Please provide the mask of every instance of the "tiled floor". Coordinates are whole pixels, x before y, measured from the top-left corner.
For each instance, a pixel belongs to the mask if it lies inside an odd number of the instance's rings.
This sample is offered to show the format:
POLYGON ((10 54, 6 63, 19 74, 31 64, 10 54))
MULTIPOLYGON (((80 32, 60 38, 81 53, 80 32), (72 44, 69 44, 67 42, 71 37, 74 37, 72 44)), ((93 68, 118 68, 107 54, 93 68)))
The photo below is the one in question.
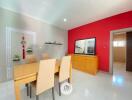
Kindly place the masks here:
MULTIPOLYGON (((56 100, 132 100, 132 73, 128 72, 125 72, 125 69, 124 64, 122 64, 116 63, 114 66, 114 76, 110 75, 106 73, 100 72, 96 75, 98 76, 94 76, 75 70, 73 70, 73 91, 71 95, 65 96, 64 95, 60 97, 58 95, 58 91, 57 93, 58 88, 56 86, 55 90, 55 94, 56 100)), ((0 100, 15 100, 14 89, 13 85, 13 81, 11 81, 4 83, 0 84, 0 100)), ((44 93, 40 96, 40 100, 52 100, 51 90, 48 91, 44 93)), ((22 95, 22 100, 36 100, 34 95, 32 99, 26 96, 26 91, 25 87, 22 87, 21 91, 22 95)))

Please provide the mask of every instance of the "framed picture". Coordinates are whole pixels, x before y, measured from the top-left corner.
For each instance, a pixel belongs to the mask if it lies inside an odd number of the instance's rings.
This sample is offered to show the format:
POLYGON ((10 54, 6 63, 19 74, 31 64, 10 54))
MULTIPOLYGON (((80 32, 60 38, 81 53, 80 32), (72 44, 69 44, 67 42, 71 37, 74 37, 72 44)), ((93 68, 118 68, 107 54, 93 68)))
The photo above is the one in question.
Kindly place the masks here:
POLYGON ((96 53, 96 38, 88 38, 90 39, 76 40, 75 43, 75 54, 82 54, 91 55, 95 55, 96 53))

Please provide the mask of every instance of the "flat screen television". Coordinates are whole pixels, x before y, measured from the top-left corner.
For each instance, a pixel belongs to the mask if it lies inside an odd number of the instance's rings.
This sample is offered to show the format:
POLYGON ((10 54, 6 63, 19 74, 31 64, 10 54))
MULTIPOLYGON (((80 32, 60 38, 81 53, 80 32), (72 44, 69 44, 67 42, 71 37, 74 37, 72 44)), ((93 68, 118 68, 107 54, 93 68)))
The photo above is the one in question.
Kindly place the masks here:
POLYGON ((91 55, 95 55, 96 53, 96 38, 88 38, 90 39, 76 40, 75 43, 75 54, 80 54, 91 55))

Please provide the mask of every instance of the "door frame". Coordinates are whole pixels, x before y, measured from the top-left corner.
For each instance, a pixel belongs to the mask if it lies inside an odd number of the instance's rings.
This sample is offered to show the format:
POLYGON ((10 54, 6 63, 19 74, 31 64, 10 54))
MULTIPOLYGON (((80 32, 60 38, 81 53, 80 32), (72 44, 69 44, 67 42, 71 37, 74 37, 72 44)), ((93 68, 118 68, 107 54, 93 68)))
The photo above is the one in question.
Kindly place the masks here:
POLYGON ((28 30, 15 28, 6 26, 5 33, 6 37, 5 41, 6 45, 5 48, 6 46, 5 50, 6 48, 6 73, 7 77, 6 75, 7 79, 8 80, 12 79, 12 76, 11 75, 13 74, 11 70, 12 63, 11 58, 12 60, 11 55, 11 36, 12 32, 16 32, 21 33, 29 34, 33 36, 33 45, 37 44, 36 43, 36 32, 33 32, 28 30))
POLYGON ((128 27, 130 28, 127 28, 115 30, 110 31, 110 44, 109 57, 109 73, 113 75, 113 37, 115 33, 126 32, 132 31, 132 27, 128 27))

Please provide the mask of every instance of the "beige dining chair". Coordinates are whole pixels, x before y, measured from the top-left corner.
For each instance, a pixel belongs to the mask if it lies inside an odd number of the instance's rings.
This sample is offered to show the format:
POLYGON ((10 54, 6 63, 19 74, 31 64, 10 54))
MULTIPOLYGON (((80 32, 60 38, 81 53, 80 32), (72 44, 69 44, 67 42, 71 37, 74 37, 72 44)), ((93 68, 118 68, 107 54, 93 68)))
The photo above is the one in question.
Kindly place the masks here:
POLYGON ((30 88, 31 92, 32 90, 32 86, 35 86, 36 88, 36 100, 39 100, 39 95, 41 94, 45 91, 52 88, 52 92, 53 100, 55 100, 54 91, 54 75, 55 71, 56 59, 50 59, 48 60, 41 60, 40 62, 38 74, 36 84, 33 84, 30 88))
MULTIPOLYGON (((29 54, 31 55, 26 55, 25 63, 26 62, 28 64, 37 62, 37 60, 34 54, 29 54)), ((27 96, 29 96, 30 92, 30 88, 29 87, 30 83, 28 84, 26 84, 27 90, 27 96)), ((31 96, 30 95, 30 97, 31 97, 31 96)))
POLYGON ((70 82, 70 74, 71 60, 71 56, 64 56, 62 59, 60 67, 59 76, 59 94, 61 97, 61 88, 60 90, 61 86, 61 83, 66 80, 68 80, 69 84, 70 82))
POLYGON ((50 57, 48 53, 44 53, 43 52, 42 57, 43 60, 50 59, 50 57))
POLYGON ((32 55, 26 55, 26 59, 25 60, 27 64, 32 63, 38 62, 37 61, 37 60, 34 54, 30 54, 32 55))

